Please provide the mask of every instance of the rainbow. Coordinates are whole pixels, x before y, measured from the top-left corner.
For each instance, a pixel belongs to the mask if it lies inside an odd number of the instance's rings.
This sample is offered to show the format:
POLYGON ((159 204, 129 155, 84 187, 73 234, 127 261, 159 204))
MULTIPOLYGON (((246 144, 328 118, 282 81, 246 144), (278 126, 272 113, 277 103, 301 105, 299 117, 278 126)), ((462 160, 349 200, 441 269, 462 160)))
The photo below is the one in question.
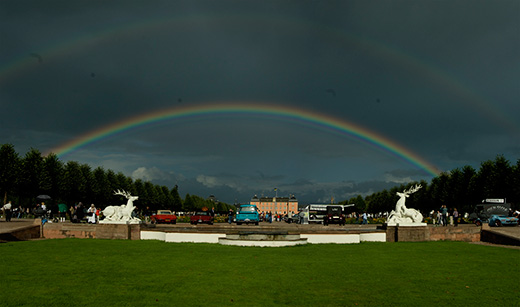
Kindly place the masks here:
POLYGON ((210 103, 206 104, 171 108, 159 110, 126 119, 89 132, 49 150, 59 157, 69 154, 93 143, 130 130, 147 126, 161 122, 185 118, 191 118, 201 116, 230 115, 262 115, 281 119, 286 121, 299 122, 308 124, 354 138, 390 153, 435 177, 441 172, 436 167, 410 150, 392 140, 356 124, 325 115, 298 108, 285 106, 254 103, 243 104, 231 103, 210 103))
POLYGON ((138 35, 144 35, 153 31, 165 30, 182 33, 188 31, 203 31, 213 25, 229 25, 229 29, 241 29, 244 24, 253 27, 257 27, 257 31, 263 31, 267 28, 275 27, 279 31, 285 31, 295 35, 317 35, 321 38, 326 38, 326 42, 337 46, 339 50, 350 50, 353 46, 364 51, 366 55, 378 60, 407 71, 415 76, 420 76, 422 80, 430 82, 442 91, 448 91, 457 101, 478 112, 486 118, 510 132, 516 134, 520 133, 520 127, 510 114, 500 109, 491 99, 480 94, 478 89, 471 87, 460 80, 453 74, 433 63, 429 63, 415 55, 378 41, 323 24, 314 23, 306 20, 276 16, 267 16, 254 13, 248 14, 224 14, 193 14, 166 16, 162 16, 152 19, 143 19, 123 24, 107 24, 96 29, 79 33, 72 37, 53 42, 46 46, 42 46, 9 61, 0 66, 0 84, 11 78, 15 78, 26 70, 35 69, 40 64, 28 53, 33 52, 40 54, 44 58, 44 62, 87 49, 93 46, 100 45, 117 37, 130 39, 138 35))

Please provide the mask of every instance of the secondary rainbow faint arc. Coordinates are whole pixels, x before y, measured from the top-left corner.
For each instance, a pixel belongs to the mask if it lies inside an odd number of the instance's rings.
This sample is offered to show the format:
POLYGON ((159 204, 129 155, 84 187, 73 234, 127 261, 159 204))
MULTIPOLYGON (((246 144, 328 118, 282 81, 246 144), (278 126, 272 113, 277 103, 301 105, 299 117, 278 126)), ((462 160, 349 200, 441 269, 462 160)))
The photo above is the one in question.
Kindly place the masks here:
MULTIPOLYGON (((53 43, 45 47, 35 48, 36 52, 46 58, 58 58, 69 53, 74 49, 79 50, 90 45, 101 44, 106 40, 121 35, 134 35, 140 31, 149 31, 168 26, 176 26, 179 30, 187 31, 195 27, 205 26, 208 22, 221 24, 227 22, 239 25, 246 22, 262 26, 275 24, 280 31, 292 28, 307 33, 314 31, 330 36, 330 42, 340 44, 352 44, 362 48, 369 56, 375 56, 421 76, 426 80, 430 80, 460 97, 460 102, 465 104, 470 108, 475 109, 492 121, 504 127, 509 131, 516 134, 520 131, 517 123, 510 114, 502 111, 489 99, 482 96, 475 88, 471 88, 462 82, 452 74, 431 63, 382 42, 378 41, 323 24, 311 22, 307 20, 281 18, 274 16, 265 16, 258 14, 239 15, 235 14, 194 14, 174 16, 169 15, 159 18, 139 20, 125 24, 117 24, 93 31, 81 33, 76 36, 53 43)), ((25 54, 0 66, 0 84, 11 76, 33 67, 37 67, 36 61, 27 54, 25 54)))
POLYGON ((433 176, 437 176, 440 172, 435 166, 403 146, 385 137, 358 125, 326 115, 308 111, 300 108, 260 104, 241 105, 226 103, 218 103, 183 107, 177 107, 155 111, 126 119, 89 132, 50 150, 59 157, 72 153, 80 148, 102 139, 133 128, 149 125, 153 123, 181 118, 225 114, 242 114, 275 116, 315 125, 351 136, 389 152, 398 157, 429 173, 433 176))

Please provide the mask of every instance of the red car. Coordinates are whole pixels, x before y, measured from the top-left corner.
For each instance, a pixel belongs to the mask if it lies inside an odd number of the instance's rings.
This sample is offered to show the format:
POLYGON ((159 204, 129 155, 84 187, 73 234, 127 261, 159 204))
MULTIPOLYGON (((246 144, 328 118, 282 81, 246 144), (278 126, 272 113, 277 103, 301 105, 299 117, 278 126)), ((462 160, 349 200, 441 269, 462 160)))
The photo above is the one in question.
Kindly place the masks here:
POLYGON ((214 221, 214 219, 210 212, 206 211, 199 211, 190 217, 190 223, 194 225, 202 223, 205 223, 209 225, 213 225, 214 221))
POLYGON ((158 210, 157 213, 152 215, 151 218, 151 222, 154 224, 165 223, 176 224, 177 216, 174 214, 169 210, 158 210))

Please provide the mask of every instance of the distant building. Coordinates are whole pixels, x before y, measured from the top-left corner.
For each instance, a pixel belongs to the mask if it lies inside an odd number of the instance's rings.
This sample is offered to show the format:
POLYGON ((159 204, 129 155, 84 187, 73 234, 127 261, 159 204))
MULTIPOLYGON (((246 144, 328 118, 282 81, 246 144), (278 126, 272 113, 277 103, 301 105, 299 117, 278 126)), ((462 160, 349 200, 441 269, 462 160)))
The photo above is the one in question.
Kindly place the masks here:
POLYGON ((288 212, 292 212, 294 213, 298 212, 298 201, 293 194, 289 197, 260 197, 260 198, 255 195, 251 200, 250 204, 257 206, 260 212, 267 212, 285 214, 288 212))

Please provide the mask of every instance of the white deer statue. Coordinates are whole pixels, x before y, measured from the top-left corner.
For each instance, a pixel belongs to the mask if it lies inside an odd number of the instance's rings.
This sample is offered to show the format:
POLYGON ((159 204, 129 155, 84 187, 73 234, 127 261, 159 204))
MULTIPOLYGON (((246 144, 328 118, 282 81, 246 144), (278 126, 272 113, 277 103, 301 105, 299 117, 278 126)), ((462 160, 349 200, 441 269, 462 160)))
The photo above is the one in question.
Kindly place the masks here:
POLYGON ((127 204, 119 206, 108 206, 103 210, 103 214, 105 217, 100 223, 139 223, 142 221, 138 218, 132 217, 132 213, 135 208, 137 208, 133 205, 133 201, 137 200, 139 196, 133 196, 129 193, 123 190, 114 191, 114 195, 121 195, 127 198, 127 204))
POLYGON ((422 214, 418 210, 414 209, 410 209, 405 206, 405 202, 407 197, 411 194, 416 192, 423 186, 419 185, 416 185, 408 190, 404 190, 403 192, 397 192, 396 194, 400 197, 396 204, 395 210, 391 211, 387 220, 387 225, 395 225, 401 223, 406 223, 419 224, 422 222, 423 218, 422 214))

